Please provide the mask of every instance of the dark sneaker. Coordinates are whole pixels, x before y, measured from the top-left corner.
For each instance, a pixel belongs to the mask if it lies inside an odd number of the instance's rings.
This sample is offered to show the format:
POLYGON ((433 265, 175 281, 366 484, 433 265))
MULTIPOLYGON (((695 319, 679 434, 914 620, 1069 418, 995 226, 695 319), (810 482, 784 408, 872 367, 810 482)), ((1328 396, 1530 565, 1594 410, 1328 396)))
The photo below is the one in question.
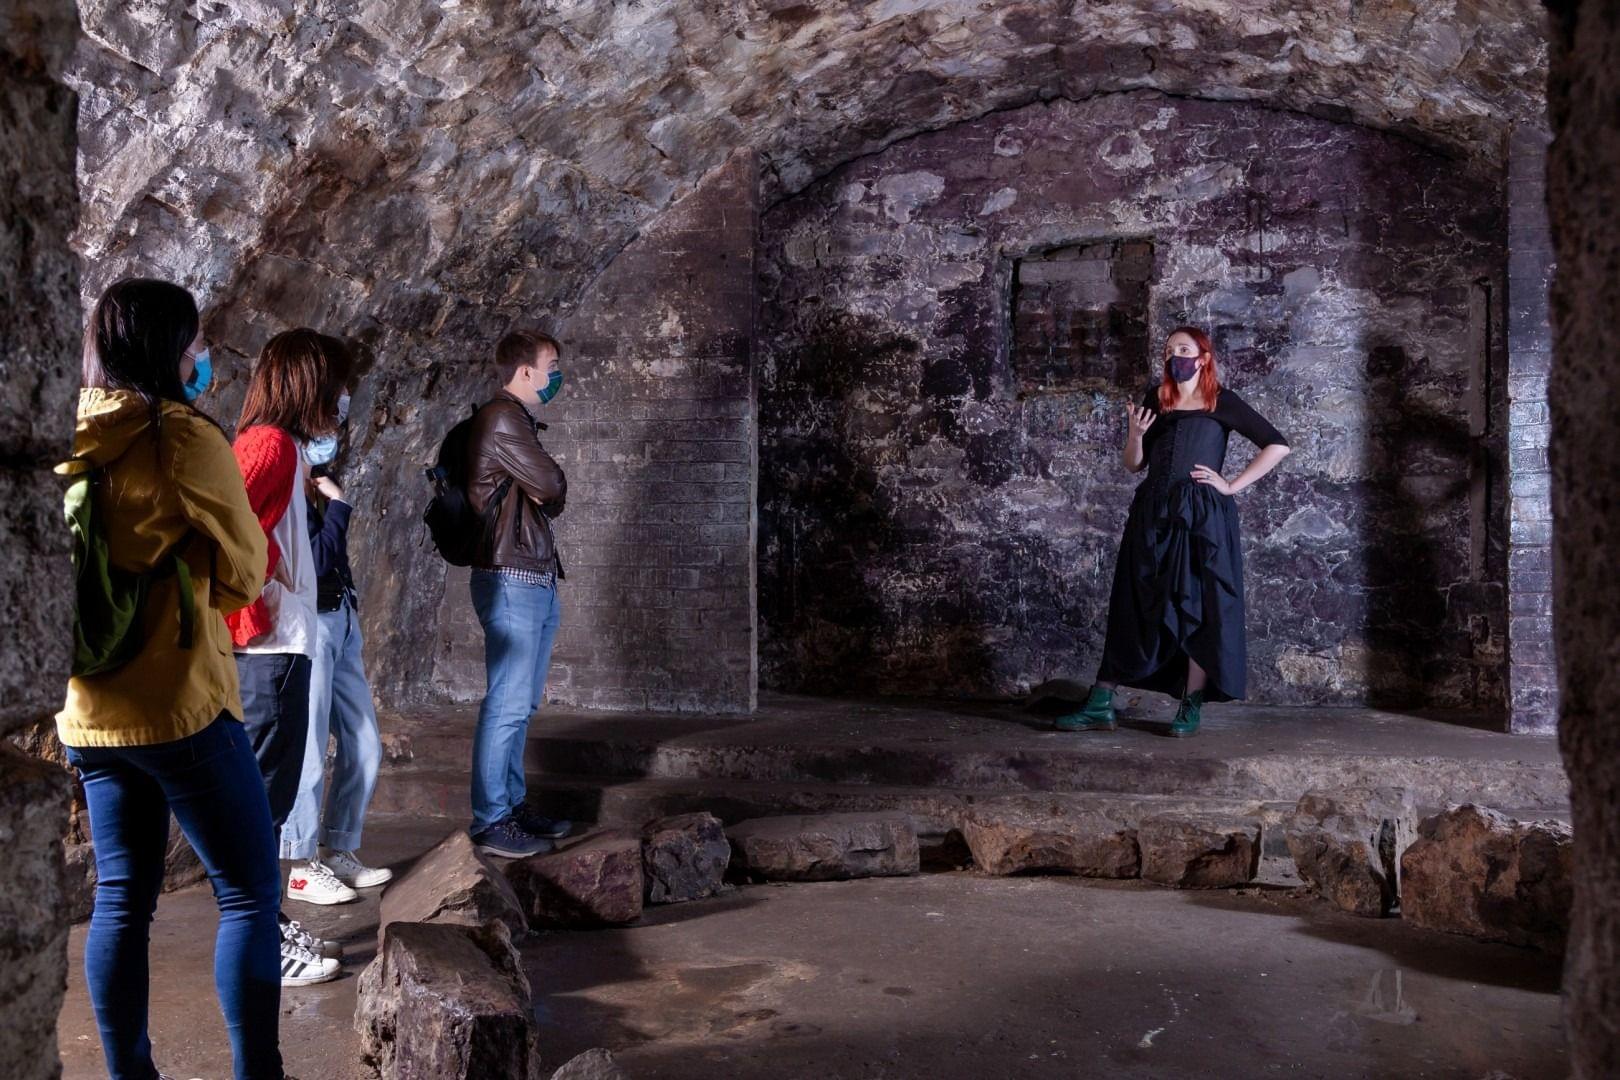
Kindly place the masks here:
POLYGON ((573 826, 571 822, 565 819, 551 819, 537 812, 526 800, 514 812, 512 816, 523 830, 531 835, 551 839, 558 839, 566 837, 571 833, 573 826))
POLYGON ((471 837, 475 845, 482 852, 504 858, 516 859, 549 852, 555 847, 549 839, 528 833, 511 816, 499 823, 471 837))

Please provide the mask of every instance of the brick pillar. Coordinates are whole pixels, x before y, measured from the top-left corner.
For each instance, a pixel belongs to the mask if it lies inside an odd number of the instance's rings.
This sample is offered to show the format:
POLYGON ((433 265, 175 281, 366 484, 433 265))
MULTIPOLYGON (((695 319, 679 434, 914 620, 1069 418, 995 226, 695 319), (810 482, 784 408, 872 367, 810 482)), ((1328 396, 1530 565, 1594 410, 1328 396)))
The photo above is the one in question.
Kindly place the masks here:
POLYGON ((1552 531, 1548 450, 1550 429, 1546 390, 1553 346, 1547 297, 1555 265, 1547 211, 1545 177, 1549 134, 1538 127, 1520 126, 1510 135, 1507 155, 1508 253, 1508 347, 1510 526, 1508 573, 1509 639, 1509 730, 1518 733, 1550 732, 1556 728, 1557 682, 1552 629, 1552 531))

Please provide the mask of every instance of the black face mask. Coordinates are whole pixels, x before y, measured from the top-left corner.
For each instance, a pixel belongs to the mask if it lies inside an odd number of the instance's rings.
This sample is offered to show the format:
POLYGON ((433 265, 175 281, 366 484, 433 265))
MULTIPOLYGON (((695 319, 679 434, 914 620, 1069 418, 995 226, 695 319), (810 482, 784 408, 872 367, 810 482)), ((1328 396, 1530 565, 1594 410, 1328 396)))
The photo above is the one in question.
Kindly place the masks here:
POLYGON ((1185 382, 1191 379, 1198 373, 1198 357, 1188 357, 1177 355, 1172 355, 1169 360, 1171 377, 1176 383, 1185 382))

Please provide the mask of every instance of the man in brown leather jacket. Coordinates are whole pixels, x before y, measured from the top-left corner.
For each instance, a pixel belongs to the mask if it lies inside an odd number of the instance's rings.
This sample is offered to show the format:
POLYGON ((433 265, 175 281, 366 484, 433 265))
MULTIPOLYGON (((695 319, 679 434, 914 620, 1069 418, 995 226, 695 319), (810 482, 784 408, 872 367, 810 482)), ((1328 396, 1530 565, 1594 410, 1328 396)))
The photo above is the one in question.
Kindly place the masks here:
POLYGON ((559 591, 563 573, 551 521, 564 509, 567 485, 563 470, 541 445, 535 413, 561 390, 560 347, 552 337, 535 332, 514 330, 499 342, 495 359, 503 387, 475 416, 470 437, 466 488, 472 508, 488 522, 471 575, 471 595, 485 634, 487 687, 474 739, 472 782, 473 841, 484 851, 511 859, 550 850, 553 839, 568 834, 570 823, 546 818, 527 805, 523 755, 529 721, 542 702, 554 639, 561 619, 559 591))

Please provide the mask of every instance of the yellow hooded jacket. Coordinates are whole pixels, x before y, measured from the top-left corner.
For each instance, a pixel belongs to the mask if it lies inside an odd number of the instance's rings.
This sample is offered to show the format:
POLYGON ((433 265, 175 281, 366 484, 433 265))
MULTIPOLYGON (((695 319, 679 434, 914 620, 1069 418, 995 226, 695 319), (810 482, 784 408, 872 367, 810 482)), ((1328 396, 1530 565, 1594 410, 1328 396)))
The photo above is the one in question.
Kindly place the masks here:
POLYGON ((143 605, 144 645, 132 661, 108 673, 69 679, 66 704, 56 718, 61 742, 74 747, 149 745, 177 740, 198 732, 227 710, 239 720, 242 709, 237 671, 223 614, 246 606, 258 596, 266 574, 267 538, 248 502, 241 475, 224 433, 202 415, 179 403, 162 402, 160 427, 154 426, 151 407, 138 395, 125 391, 84 389, 80 391, 73 459, 56 470, 70 476, 94 467, 105 468, 94 506, 107 537, 112 562, 134 573, 154 568, 176 546, 191 571, 196 609, 196 635, 190 650, 180 646, 179 583, 173 574, 155 579, 143 605))

